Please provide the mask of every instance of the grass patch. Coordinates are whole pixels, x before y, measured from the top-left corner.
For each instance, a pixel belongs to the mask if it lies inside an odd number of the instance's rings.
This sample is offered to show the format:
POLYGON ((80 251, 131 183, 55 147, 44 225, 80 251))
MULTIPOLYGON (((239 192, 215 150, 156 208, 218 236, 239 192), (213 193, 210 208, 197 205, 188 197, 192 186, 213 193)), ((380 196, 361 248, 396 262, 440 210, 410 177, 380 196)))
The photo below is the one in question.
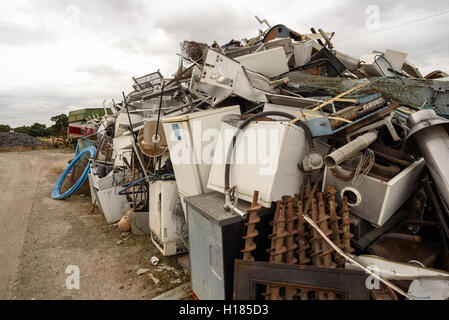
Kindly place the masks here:
POLYGON ((16 146, 0 148, 0 152, 24 152, 36 150, 45 150, 51 148, 50 146, 45 146, 45 145, 43 146, 26 146, 28 147, 20 146, 16 146))

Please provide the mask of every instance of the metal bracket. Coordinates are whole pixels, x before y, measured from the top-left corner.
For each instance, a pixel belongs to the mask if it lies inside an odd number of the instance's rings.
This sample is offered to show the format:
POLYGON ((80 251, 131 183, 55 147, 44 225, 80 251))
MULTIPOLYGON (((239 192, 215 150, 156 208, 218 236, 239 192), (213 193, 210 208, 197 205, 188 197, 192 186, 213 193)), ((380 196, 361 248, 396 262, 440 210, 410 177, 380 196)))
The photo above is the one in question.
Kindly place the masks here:
POLYGON ((229 189, 229 194, 231 199, 231 203, 235 206, 237 206, 239 198, 238 197, 238 186, 236 185, 229 189))
POLYGON ((387 127, 394 141, 397 142, 401 140, 401 139, 398 135, 392 123, 393 117, 394 119, 395 113, 391 111, 390 115, 383 119, 379 121, 363 127, 357 130, 346 135, 346 138, 348 142, 350 141, 352 136, 368 131, 380 128, 380 127, 385 126, 387 127))
POLYGON ((329 269, 295 265, 278 264, 263 262, 254 262, 239 260, 235 260, 234 285, 233 300, 256 300, 257 296, 257 284, 265 285, 269 284, 287 287, 306 288, 319 291, 332 291, 341 294, 343 299, 348 300, 369 300, 369 292, 365 285, 367 276, 365 272, 341 269, 329 269))

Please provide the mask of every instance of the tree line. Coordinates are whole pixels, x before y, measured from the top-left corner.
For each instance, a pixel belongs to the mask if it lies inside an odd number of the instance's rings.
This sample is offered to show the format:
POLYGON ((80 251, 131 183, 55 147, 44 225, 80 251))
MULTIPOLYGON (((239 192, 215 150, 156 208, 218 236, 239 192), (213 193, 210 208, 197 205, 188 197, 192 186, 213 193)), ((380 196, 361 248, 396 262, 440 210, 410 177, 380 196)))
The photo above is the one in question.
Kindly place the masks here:
POLYGON ((35 137, 55 137, 60 136, 67 137, 68 120, 68 116, 64 114, 60 114, 51 118, 51 120, 54 124, 48 127, 45 124, 35 123, 30 126, 22 126, 13 128, 8 125, 4 125, 0 124, 0 132, 10 132, 12 131, 26 134, 35 137))

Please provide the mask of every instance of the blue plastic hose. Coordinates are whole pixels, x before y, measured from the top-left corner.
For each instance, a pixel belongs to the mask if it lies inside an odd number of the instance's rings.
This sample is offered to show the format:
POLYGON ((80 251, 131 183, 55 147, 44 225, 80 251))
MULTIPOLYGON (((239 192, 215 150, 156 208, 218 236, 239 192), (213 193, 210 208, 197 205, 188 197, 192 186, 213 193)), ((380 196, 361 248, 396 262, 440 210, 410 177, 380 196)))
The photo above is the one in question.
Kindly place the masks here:
POLYGON ((81 158, 83 156, 87 153, 90 153, 90 158, 94 157, 96 153, 96 147, 90 146, 81 151, 70 163, 59 178, 56 183, 52 191, 51 195, 53 199, 57 199, 61 200, 66 198, 70 196, 80 188, 86 181, 90 172, 90 163, 88 163, 83 173, 75 184, 68 190, 61 195, 60 190, 67 176, 70 171, 81 158))

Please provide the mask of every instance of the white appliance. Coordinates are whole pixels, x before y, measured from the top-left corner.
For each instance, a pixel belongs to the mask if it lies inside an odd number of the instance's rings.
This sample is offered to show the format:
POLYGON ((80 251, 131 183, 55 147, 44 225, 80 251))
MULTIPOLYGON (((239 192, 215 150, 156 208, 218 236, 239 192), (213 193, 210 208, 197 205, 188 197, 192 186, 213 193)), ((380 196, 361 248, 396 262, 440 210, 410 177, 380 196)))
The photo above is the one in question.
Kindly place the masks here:
POLYGON ((114 223, 120 220, 125 212, 131 208, 125 195, 121 195, 117 194, 124 188, 118 187, 113 187, 108 189, 102 190, 96 190, 96 196, 98 204, 100 210, 106 218, 108 224, 114 223))
POLYGON ((133 128, 137 127, 143 120, 143 116, 139 114, 130 113, 128 118, 128 114, 125 112, 122 112, 118 113, 117 118, 115 122, 115 133, 114 137, 116 138, 122 135, 123 133, 128 132, 128 129, 127 129, 130 125, 129 119, 131 119, 132 125, 133 123, 133 128))
POLYGON ((175 181, 156 181, 150 184, 149 199, 149 206, 150 210, 149 219, 149 225, 152 241, 159 250, 166 256, 174 255, 186 251, 182 241, 182 237, 187 234, 187 227, 182 209, 178 199, 177 187, 175 181))
POLYGON ((125 166, 125 163, 123 159, 126 158, 129 164, 131 163, 132 149, 133 137, 130 133, 126 135, 122 135, 113 139, 113 152, 112 157, 114 160, 114 166, 117 167, 121 166, 125 166))
POLYGON ((117 172, 115 173, 112 171, 102 178, 101 178, 96 174, 98 165, 92 165, 91 172, 88 176, 91 195, 92 203, 97 205, 109 224, 113 223, 121 219, 123 214, 129 209, 129 204, 126 195, 119 195, 118 192, 123 188, 117 187, 118 182, 122 181, 124 174, 123 172, 117 172))
POLYGON ((310 61, 312 51, 313 47, 313 41, 311 40, 307 40, 303 41, 297 41, 299 42, 294 41, 293 43, 295 63, 295 67, 297 67, 302 66, 310 61))
MULTIPOLYGON (((324 174, 325 178, 323 191, 329 185, 336 186, 339 191, 336 196, 337 200, 339 201, 346 196, 351 210, 351 214, 358 216, 370 222, 374 225, 380 227, 394 214, 413 193, 416 187, 419 177, 425 166, 424 158, 413 163, 388 182, 377 179, 373 177, 367 176, 359 186, 354 186, 350 183, 342 181, 333 175, 326 166, 324 174)), ((338 167, 344 174, 346 174, 342 168, 338 167)))
MULTIPOLYGON (((309 152, 304 130, 295 125, 291 125, 287 122, 269 121, 251 122, 240 135, 237 140, 230 169, 230 186, 238 186, 238 198, 251 202, 255 190, 259 191, 259 204, 265 207, 270 207, 273 201, 281 200, 282 196, 288 195, 293 196, 300 191, 303 180, 303 171, 299 169, 298 165, 309 152)), ((224 122, 222 122, 220 138, 215 149, 214 163, 211 169, 207 187, 212 190, 224 193, 224 182, 226 155, 236 128, 224 122)))
POLYGON ((240 107, 238 105, 229 107, 212 109, 197 112, 175 117, 163 119, 163 126, 166 137, 172 163, 181 200, 184 213, 186 212, 184 197, 197 195, 209 192, 207 189, 207 183, 214 156, 214 150, 220 126, 221 119, 225 116, 230 115, 240 115, 240 107))
POLYGON ((396 73, 389 70, 390 68, 396 71, 401 71, 408 55, 405 53, 387 49, 385 53, 375 51, 371 54, 365 54, 360 57, 361 63, 361 69, 365 72, 371 76, 385 76, 394 77, 398 75, 396 73))
POLYGON ((289 71, 287 62, 287 58, 283 47, 277 47, 272 49, 271 49, 246 55, 234 58, 235 60, 240 62, 246 69, 256 72, 260 73, 270 78, 278 76, 289 71))

